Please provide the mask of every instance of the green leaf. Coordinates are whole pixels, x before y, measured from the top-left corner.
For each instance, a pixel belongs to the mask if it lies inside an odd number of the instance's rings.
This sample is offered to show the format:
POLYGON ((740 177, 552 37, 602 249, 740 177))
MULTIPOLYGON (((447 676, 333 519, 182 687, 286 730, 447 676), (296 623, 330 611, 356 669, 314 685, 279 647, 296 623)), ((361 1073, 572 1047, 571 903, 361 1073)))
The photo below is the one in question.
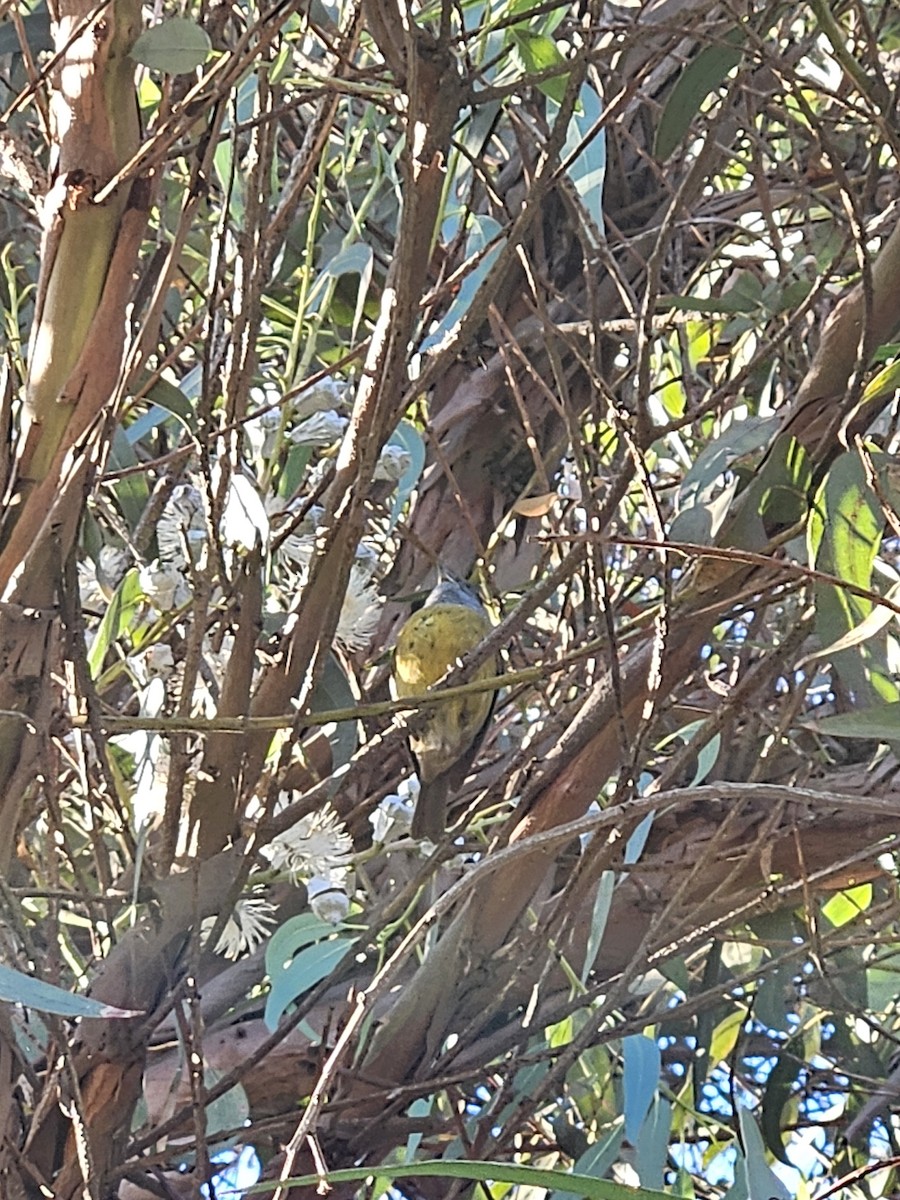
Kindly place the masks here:
MULTIPOLYGON (((860 588, 870 589, 874 564, 880 547, 884 524, 879 501, 869 485, 863 463, 855 452, 846 452, 834 462, 820 490, 809 525, 808 540, 811 563, 818 568, 860 588)), ((834 653, 831 659, 842 680, 864 706, 877 696, 885 700, 897 699, 897 691, 882 656, 878 655, 879 642, 873 638, 865 645, 851 645, 834 653)), ((816 631, 823 645, 839 644, 869 616, 873 608, 872 601, 830 584, 816 583, 816 631)), ((883 456, 876 455, 876 466, 883 456)))
MULTIPOLYGON (((846 634, 833 643, 818 650, 806 657, 806 662, 825 657, 831 657, 843 650, 867 642, 893 621, 898 620, 898 614, 886 605, 875 604, 870 614, 846 634)), ((883 599, 894 604, 900 603, 900 583, 895 583, 888 590, 883 599)))
POLYGON ((669 1151, 669 1140, 671 1135, 672 1107, 670 1102, 657 1093, 642 1125, 635 1144, 636 1163, 640 1182, 646 1186, 661 1187, 664 1181, 664 1173, 669 1151))
POLYGON ((92 679, 99 677, 107 651, 123 632, 134 624, 135 618, 143 599, 138 570, 132 567, 126 574, 119 585, 107 610, 102 619, 96 635, 88 653, 87 660, 92 679))
POLYGON ((900 955, 884 956, 879 955, 877 964, 866 970, 868 1003, 868 1008, 881 1016, 894 1006, 900 990, 900 955))
POLYGON ((808 509, 807 491, 811 476, 809 459, 801 444, 787 434, 777 437, 750 481, 733 503, 717 539, 717 544, 754 552, 765 551, 774 536, 798 522, 808 509))
POLYGON ((765 1149, 760 1131, 750 1111, 744 1107, 738 1106, 738 1117, 743 1147, 742 1164, 745 1168, 748 1190, 751 1200, 789 1200, 789 1193, 781 1181, 769 1167, 765 1157, 765 1149))
POLYGON ((333 926, 308 911, 288 920, 275 931, 268 944, 266 954, 266 965, 268 971, 280 969, 290 961, 297 951, 335 933, 333 926))
POLYGON ((708 1059, 710 1069, 714 1068, 730 1056, 747 1019, 746 1013, 739 1009, 728 1014, 717 1026, 710 1041, 710 1049, 708 1059))
POLYGON ((722 482, 717 494, 710 496, 719 486, 719 480, 714 480, 703 493, 698 493, 696 500, 678 512, 670 524, 669 537, 671 541, 707 545, 713 545, 728 516, 741 484, 739 476, 735 474, 728 482, 722 482))
MULTIPOLYGON (((193 410, 191 402, 182 389, 165 378, 159 377, 144 394, 146 399, 164 410, 171 415, 179 418, 188 430, 192 430, 193 410)), ((139 376, 137 391, 141 388, 149 373, 145 371, 139 376)))
POLYGON ((330 974, 346 956, 358 939, 336 932, 334 926, 306 912, 289 920, 274 933, 266 949, 266 968, 271 984, 263 1019, 270 1030, 275 1030, 282 1015, 302 995, 330 974))
POLYGON ((644 1035, 633 1035, 623 1039, 623 1076, 625 1137, 634 1144, 657 1090, 661 1065, 661 1054, 658 1042, 644 1035))
MULTIPOLYGON (((543 34, 517 27, 510 30, 510 36, 516 53, 526 74, 536 74, 557 67, 566 65, 566 61, 553 38, 543 34)), ((568 72, 535 84, 538 89, 558 104, 562 102, 565 94, 568 78, 568 72)))
POLYGON ((657 811, 653 810, 642 819, 630 835, 626 843, 623 859, 624 865, 628 866, 636 864, 640 859, 648 837, 656 816, 657 811))
MULTIPOLYGON (((21 21, 27 43, 32 55, 36 57, 39 52, 52 50, 54 45, 51 30, 50 16, 44 5, 40 5, 32 12, 22 16, 21 21)), ((0 28, 0 58, 9 55, 20 55, 22 50, 15 24, 11 22, 5 22, 0 28)))
POLYGON ((425 466, 426 456, 425 444, 419 432, 408 421, 402 421, 391 435, 389 441, 403 447, 409 455, 409 465, 398 481, 395 495, 392 504, 390 518, 390 528, 394 527, 399 519, 404 506, 418 483, 425 466))
POLYGON ((745 32, 739 28, 730 31, 723 44, 705 47, 685 67, 674 86, 665 107, 655 136, 654 153, 659 160, 666 160, 678 146, 706 97, 719 86, 725 77, 742 60, 745 32))
POLYGON ((121 1009, 84 996, 75 995, 49 983, 44 982, 13 968, 0 964, 0 1000, 6 1003, 17 1004, 66 1017, 113 1018, 125 1018, 140 1015, 138 1011, 121 1009))
MULTIPOLYGON (((766 541, 775 534, 795 524, 805 516, 809 507, 808 491, 811 480, 811 467, 808 456, 801 444, 791 437, 781 436, 773 444, 746 491, 747 502, 740 507, 761 518, 766 541)), ((755 548, 735 535, 740 526, 739 518, 729 529, 732 539, 730 544, 743 548, 755 548)))
POLYGON ((804 1062, 802 1038, 792 1038, 785 1043, 767 1080, 761 1106, 760 1123, 765 1144, 777 1159, 788 1166, 793 1166, 785 1152, 782 1125, 782 1113, 793 1093, 804 1062))
POLYGON ((195 70, 205 62, 212 50, 211 42, 205 30, 194 22, 185 18, 171 18, 160 23, 143 32, 136 41, 131 51, 131 57, 137 62, 151 69, 174 75, 189 73, 195 70))
POLYGON ((360 277, 351 334, 351 338, 355 338, 357 329, 362 317, 374 270, 374 253, 370 246, 362 242, 355 242, 344 246, 333 256, 316 280, 310 292, 309 311, 318 311, 329 292, 327 284, 333 284, 344 276, 356 274, 360 277))
POLYGON ((292 445, 287 453, 283 468, 278 477, 277 491, 280 498, 289 500, 299 489, 311 459, 313 451, 312 447, 301 445, 292 445))
MULTIPOLYGON (((624 1126, 620 1117, 613 1125, 612 1129, 604 1136, 600 1137, 584 1151, 573 1166, 573 1176, 589 1176, 602 1180, 613 1164, 618 1160, 624 1138, 624 1126)), ((564 1191, 553 1192, 553 1200, 570 1200, 585 1193, 572 1191, 568 1186, 564 1191)))
MULTIPOLYGON (((519 16, 529 18, 531 28, 541 33, 550 34, 556 29, 565 17, 569 7, 568 0, 561 0, 553 7, 535 0, 508 0, 500 8, 504 21, 519 16)), ((524 23, 517 27, 522 28, 524 23)))
POLYGON ((501 227, 492 217, 475 214, 469 218, 465 255, 468 264, 475 264, 463 279, 458 292, 445 315, 433 330, 422 341, 420 350, 424 352, 438 345, 453 333, 470 307, 479 288, 489 272, 501 251, 505 238, 500 237, 501 227))
MULTIPOLYGON (((205 1108, 206 1134, 211 1137, 218 1133, 239 1128, 247 1122, 250 1115, 249 1099, 241 1084, 236 1084, 205 1108)), ((214 1088, 224 1076, 224 1072, 208 1067, 204 1070, 204 1086, 208 1089, 214 1088)))
POLYGON ((604 871, 601 875, 596 894, 592 913, 591 926, 586 948, 584 965, 582 970, 581 981, 585 983, 596 960, 606 928, 615 884, 615 874, 611 871, 604 871))
POLYGON ((171 413, 161 406, 155 404, 133 420, 125 428, 125 435, 132 446, 137 444, 148 435, 171 419, 171 413))
MULTIPOLYGON (((614 1182, 563 1171, 505 1163, 478 1161, 452 1162, 427 1161, 396 1166, 385 1164, 378 1167, 378 1177, 393 1180, 414 1177, 429 1177, 443 1179, 459 1179, 495 1183, 521 1184, 529 1187, 564 1188, 570 1195, 590 1200, 672 1200, 667 1192, 642 1188, 635 1188, 614 1182)), ((284 1185, 300 1188, 321 1183, 323 1179, 330 1183, 364 1181, 376 1173, 370 1166, 325 1172, 325 1176, 311 1175, 280 1181, 284 1185)), ((273 1182, 268 1182, 246 1188, 246 1196, 273 1191, 273 1182)))
POLYGON ((754 1017, 770 1031, 788 1033, 791 1029, 794 989, 792 985, 795 972, 793 964, 789 962, 780 962, 765 972, 758 985, 753 1010, 754 1017))
POLYGON ((678 507, 680 511, 704 498, 704 494, 723 472, 742 460, 749 460, 761 451, 768 442, 778 423, 777 417, 752 417, 742 421, 735 421, 720 435, 703 448, 684 477, 678 492, 678 507))
POLYGON ((900 387, 900 359, 898 359, 876 373, 866 385, 863 394, 863 403, 865 404, 882 396, 886 396, 900 387))
MULTIPOLYGON (((578 151, 576 156, 567 167, 567 173, 588 213, 600 231, 603 226, 603 190, 607 164, 606 129, 600 125, 603 109, 601 97, 589 82, 585 82, 580 91, 578 103, 569 124, 566 141, 561 152, 561 161, 566 164, 570 157, 578 151)), ((548 120, 553 120, 558 112, 557 101, 548 105, 548 120)), ((585 235, 591 230, 585 229, 585 235)))
MULTIPOLYGON (((868 486, 864 467, 856 453, 848 452, 839 457, 831 467, 818 499, 817 510, 821 522, 820 539, 811 558, 815 565, 861 587, 868 587, 871 579, 872 565, 879 546, 883 524, 876 498, 868 486)), ((847 606, 852 602, 843 590, 841 594, 847 606)))
POLYGON ((116 496, 127 525, 130 530, 134 530, 145 510, 149 497, 149 490, 145 472, 139 469, 139 464, 127 431, 120 426, 114 432, 109 462, 110 469, 125 472, 113 485, 116 496))
POLYGON ((822 912, 833 927, 838 928, 855 920, 871 905, 873 894, 872 884, 866 883, 845 890, 835 894, 822 906, 822 912))
POLYGON ((839 738, 877 740, 888 742, 900 740, 900 701, 893 701, 852 712, 823 717, 805 722, 806 726, 817 732, 839 738))
MULTIPOLYGON (((345 673, 334 654, 329 653, 320 679, 310 700, 310 711, 314 713, 332 711, 337 709, 354 707, 356 701, 345 673)), ((359 747, 359 727, 356 721, 343 721, 335 724, 327 734, 332 754, 332 771, 345 766, 359 747)), ((333 780, 335 789, 339 786, 337 780, 333 780)))
POLYGON ((759 304, 750 298, 730 293, 717 297, 703 298, 692 296, 668 296, 660 297, 659 308, 663 310, 675 310, 699 313, 705 315, 751 313, 757 310, 759 304))

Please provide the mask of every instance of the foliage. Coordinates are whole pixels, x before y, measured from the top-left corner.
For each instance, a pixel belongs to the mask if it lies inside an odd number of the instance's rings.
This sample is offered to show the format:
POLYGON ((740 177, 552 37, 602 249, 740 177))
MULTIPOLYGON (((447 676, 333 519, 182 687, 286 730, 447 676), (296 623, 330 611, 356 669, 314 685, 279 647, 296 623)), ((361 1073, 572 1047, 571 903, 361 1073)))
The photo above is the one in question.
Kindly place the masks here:
POLYGON ((245 1184, 251 1146, 270 1194, 309 1196, 328 1173, 337 1196, 825 1196, 830 1186, 855 1199, 896 1191, 900 932, 895 860, 900 591, 898 445, 897 17, 890 0, 833 5, 491 1, 161 5, 56 3, 18 2, 0 23, 4 382, 4 514, 0 527, 0 842, 7 1013, 0 1028, 4 1194, 140 1198, 245 1184), (441 686, 497 689, 491 726, 437 848, 408 836, 417 787, 406 743, 429 702, 389 700, 390 647, 440 565, 476 581, 498 628, 441 686), (479 681, 495 653, 502 673, 479 681))

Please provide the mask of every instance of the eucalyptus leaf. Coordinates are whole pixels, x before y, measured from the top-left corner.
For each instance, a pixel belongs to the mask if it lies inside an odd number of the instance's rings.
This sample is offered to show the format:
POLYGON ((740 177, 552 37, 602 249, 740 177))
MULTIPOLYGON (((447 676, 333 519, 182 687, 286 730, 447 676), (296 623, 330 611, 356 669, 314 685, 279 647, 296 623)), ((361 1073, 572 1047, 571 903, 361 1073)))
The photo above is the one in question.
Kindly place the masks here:
POLYGON ((357 937, 349 937, 337 927, 309 913, 303 913, 289 920, 274 933, 266 948, 266 968, 270 981, 270 989, 265 1008, 264 1020, 267 1027, 274 1031, 284 1013, 307 991, 329 975, 343 960, 357 941, 357 937))
MULTIPOLYGON (((872 589, 875 560, 880 550, 884 526, 880 503, 869 483, 865 467, 856 451, 850 451, 835 459, 819 491, 809 523, 808 540, 810 559, 815 567, 861 589, 872 589)), ((839 586, 816 581, 816 630, 823 645, 830 648, 831 659, 844 684, 852 690, 861 706, 868 707, 877 700, 892 701, 898 699, 898 690, 885 658, 884 641, 877 638, 874 626, 882 620, 878 615, 865 625, 873 610, 873 601, 839 586), (852 635, 862 626, 873 631, 865 642, 852 635)), ((876 468, 883 456, 873 452, 876 468)))
POLYGON ((625 1135, 634 1144, 658 1088, 661 1068, 661 1055, 658 1043, 644 1034, 627 1036, 623 1041, 623 1078, 625 1135))
POLYGON ((601 874, 593 907, 590 932, 588 938, 581 978, 582 983, 586 982, 597 958, 606 928, 615 885, 615 874, 611 871, 605 871, 601 874))
POLYGON ((738 1110, 749 1200, 790 1200, 790 1193, 780 1179, 774 1173, 766 1161, 765 1149, 760 1131, 750 1111, 740 1105, 738 1110))
POLYGON ((763 1095, 760 1116, 761 1131, 765 1144, 778 1160, 788 1166, 792 1165, 785 1151, 782 1123, 782 1114, 798 1083, 800 1073, 804 1066, 804 1059, 801 1039, 791 1039, 784 1044, 768 1077, 763 1095))
MULTIPOLYGON (((351 708, 357 703, 346 675, 334 653, 329 653, 326 659, 324 670, 310 701, 310 711, 314 713, 325 712, 343 708, 351 708)), ((359 727, 356 721, 340 721, 327 731, 332 757, 332 768, 336 769, 346 765, 359 747, 359 727)))
POLYGON ((639 1132, 635 1146, 637 1171, 641 1184, 648 1187, 661 1188, 664 1181, 665 1168, 668 1156, 672 1114, 672 1104, 657 1093, 652 1103, 639 1132))
MULTIPOLYGON (((384 1164, 378 1167, 378 1177, 394 1180, 414 1177, 479 1181, 487 1183, 506 1183, 538 1188, 565 1188, 564 1196, 584 1200, 671 1200, 669 1193, 653 1189, 637 1188, 576 1172, 500 1162, 467 1161, 425 1161, 402 1165, 384 1164)), ((323 1175, 309 1175, 281 1180, 283 1184, 298 1188, 322 1184, 323 1178, 330 1183, 364 1181, 372 1177, 374 1168, 370 1166, 329 1171, 323 1175)), ((253 1194, 256 1189, 250 1188, 247 1194, 253 1194)), ((554 1200, 565 1200, 561 1194, 554 1200)), ((266 1191, 271 1191, 270 1185, 265 1185, 266 1191)))
POLYGON ((174 17, 163 21, 146 30, 137 38, 131 51, 131 57, 137 62, 151 69, 174 75, 189 73, 195 70, 205 62, 212 50, 210 39, 205 30, 195 22, 181 17, 174 17))
POLYGON ((88 665, 93 679, 97 679, 101 671, 106 654, 110 647, 125 631, 133 626, 137 614, 144 599, 137 568, 130 568, 115 591, 113 598, 102 619, 87 656, 88 665))
POLYGON ((745 32, 739 28, 729 31, 724 43, 704 47, 685 67, 675 84, 666 103, 655 137, 654 152, 657 158, 664 161, 672 154, 690 127, 703 102, 722 82, 727 74, 741 62, 745 32))
POLYGON ((54 985, 37 979, 16 969, 0 964, 0 1000, 10 1004, 20 1004, 26 1007, 70 1018, 126 1018, 140 1015, 138 1011, 119 1008, 85 996, 76 995, 54 985))
MULTIPOLYGON (((22 16, 21 21, 29 51, 33 56, 37 56, 40 52, 52 50, 53 46, 50 17, 46 7, 42 4, 33 11, 22 16)), ((5 22, 0 27, 0 56, 13 55, 21 55, 22 49, 17 30, 14 22, 5 22)))

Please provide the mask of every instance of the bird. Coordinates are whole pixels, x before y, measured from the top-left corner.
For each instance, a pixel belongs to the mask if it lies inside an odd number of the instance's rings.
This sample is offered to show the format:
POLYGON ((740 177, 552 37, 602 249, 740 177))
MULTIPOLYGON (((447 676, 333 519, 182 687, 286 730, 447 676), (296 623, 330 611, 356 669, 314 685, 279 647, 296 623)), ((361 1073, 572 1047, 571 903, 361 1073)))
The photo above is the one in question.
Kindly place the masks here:
MULTIPOLYGON (((483 738, 493 710, 497 692, 488 690, 448 699, 428 710, 424 725, 410 735, 409 744, 417 766, 420 790, 411 826, 412 838, 438 842, 443 836, 446 828, 448 800, 461 786, 483 738)), ((457 660, 474 649, 492 628, 489 616, 474 589, 445 571, 421 607, 403 624, 396 641, 393 666, 393 691, 398 698, 423 693, 444 676, 457 660)), ((488 659, 475 670, 472 680, 490 679, 496 674, 496 659, 488 659)))

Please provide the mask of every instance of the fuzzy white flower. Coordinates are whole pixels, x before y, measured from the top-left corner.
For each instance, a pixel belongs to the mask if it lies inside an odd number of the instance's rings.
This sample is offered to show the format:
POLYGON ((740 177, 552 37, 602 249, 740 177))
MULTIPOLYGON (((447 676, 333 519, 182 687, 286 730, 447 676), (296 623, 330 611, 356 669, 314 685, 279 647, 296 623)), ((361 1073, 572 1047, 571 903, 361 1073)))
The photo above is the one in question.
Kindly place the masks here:
POLYGON ((158 559, 140 568, 139 578, 142 591, 148 600, 161 612, 169 612, 187 603, 191 596, 191 590, 180 568, 172 563, 161 564, 158 559))
POLYGON ((168 677, 176 665, 171 647, 165 643, 150 644, 144 652, 143 656, 148 678, 160 676, 168 677))
POLYGON ((97 610, 104 610, 111 599, 131 563, 131 557, 127 550, 113 546, 103 546, 100 551, 96 563, 92 558, 78 563, 78 577, 81 602, 84 607, 97 610))
MULTIPOLYGON (((274 907, 261 896, 247 896, 239 898, 214 948, 214 952, 230 959, 237 959, 244 952, 251 952, 268 937, 269 932, 276 919, 274 907)), ((216 923, 217 917, 208 917, 202 922, 201 933, 206 940, 216 923)))
POLYGON ((77 568, 80 601, 83 608, 91 610, 104 610, 108 602, 108 598, 104 594, 99 582, 94 561, 89 559, 78 563, 77 568))
POLYGON ((373 576, 379 564, 379 555, 377 549, 369 542, 363 541, 358 544, 356 549, 355 564, 356 567, 370 577, 373 576))
POLYGON ((369 817, 372 828, 373 841, 380 845, 384 845, 408 833, 410 828, 415 804, 415 797, 411 793, 418 794, 418 781, 413 779, 401 784, 401 788, 405 788, 406 796, 399 794, 390 794, 383 798, 376 809, 369 817), (411 787, 404 786, 411 783, 411 787))
POLYGON ((572 457, 566 457, 563 461, 561 468, 559 482, 557 488, 558 495, 563 499, 580 503, 582 496, 581 480, 577 469, 577 465, 572 457))
POLYGON ((253 454, 258 460, 265 461, 270 458, 275 448, 278 430, 281 423, 281 415, 278 409, 267 407, 244 423, 244 432, 253 454))
POLYGON ((294 407, 297 416, 301 418, 324 409, 334 409, 342 404, 348 390, 348 384, 344 381, 336 379, 333 375, 327 375, 316 383, 311 385, 305 389, 295 398, 294 407))
POLYGON ((353 564, 336 631, 336 639, 350 651, 359 650, 367 646, 377 626, 381 611, 381 606, 376 588, 371 582, 368 570, 359 564, 353 564))
POLYGON ((305 574, 315 549, 315 533, 294 531, 282 540, 279 546, 278 557, 287 560, 288 564, 300 570, 305 574))
MULTIPOLYGON (((220 525, 220 531, 224 545, 238 551, 251 551, 258 546, 265 548, 269 540, 269 520, 263 502, 252 481, 245 474, 237 473, 229 479, 220 525)), ((218 481, 214 474, 214 484, 218 481)))
POLYGON ((261 851, 275 870, 287 872, 294 879, 309 879, 315 876, 332 877, 332 872, 347 870, 353 848, 352 841, 344 823, 329 803, 323 808, 300 819, 293 827, 278 835, 261 851))
POLYGON ((395 443, 388 443, 382 450, 373 477, 376 481, 398 482, 408 469, 409 470, 412 460, 410 453, 406 448, 395 443))
POLYGON ((185 562, 185 547, 187 545, 192 561, 196 562, 207 536, 207 525, 202 495, 199 489, 190 484, 181 484, 176 486, 160 517, 156 528, 161 561, 180 564, 185 562))
MULTIPOLYGON (((135 831, 153 827, 164 812, 170 760, 168 743, 157 734, 142 730, 133 730, 128 733, 116 735, 110 740, 134 758, 133 782, 134 789, 130 799, 135 831)), ((154 677, 138 694, 140 716, 156 717, 164 710, 166 691, 162 678, 154 677)), ((135 661, 135 667, 139 669, 142 660, 135 661)))
POLYGON ((310 446, 330 446, 340 439, 350 420, 333 409, 329 409, 312 415, 292 430, 289 437, 294 444, 310 446))
MULTIPOLYGON (((336 630, 336 639, 351 652, 368 646, 380 618, 382 603, 376 587, 372 582, 372 575, 378 564, 377 554, 371 546, 360 542, 351 572, 336 630)), ((310 563, 315 552, 316 534, 304 521, 298 532, 291 535, 281 544, 280 553, 294 566, 300 569, 300 587, 305 583, 310 563)))
POLYGON ((321 506, 313 505, 298 523, 294 524, 294 515, 290 508, 296 507, 296 503, 286 508, 282 499, 278 496, 270 495, 266 498, 265 506, 271 522, 273 538, 279 538, 281 532, 289 522, 292 526, 291 531, 279 545, 278 557, 286 559, 288 563, 303 570, 307 568, 315 547, 315 535, 324 518, 324 510, 321 506))

